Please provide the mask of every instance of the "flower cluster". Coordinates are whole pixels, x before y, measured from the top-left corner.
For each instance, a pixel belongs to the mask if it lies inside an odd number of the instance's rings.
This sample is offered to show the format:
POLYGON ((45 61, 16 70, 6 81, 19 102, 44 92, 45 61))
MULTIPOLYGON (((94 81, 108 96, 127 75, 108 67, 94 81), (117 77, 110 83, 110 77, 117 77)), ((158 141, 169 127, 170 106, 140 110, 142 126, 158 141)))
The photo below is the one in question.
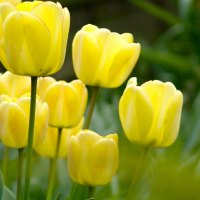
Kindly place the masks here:
MULTIPOLYGON (((31 2, 16 2, 2 1, 0 5, 0 60, 8 71, 0 75, 0 138, 3 144, 9 147, 20 149, 27 147, 27 176, 25 184, 25 200, 28 194, 30 178, 29 170, 32 148, 41 156, 46 156, 53 160, 53 168, 55 168, 58 157, 67 157, 69 175, 73 181, 90 186, 103 185, 109 183, 117 171, 119 159, 118 137, 116 133, 102 136, 89 129, 89 124, 94 106, 94 101, 96 93, 92 96, 88 114, 84 119, 88 96, 87 86, 110 88, 120 87, 127 79, 135 66, 140 54, 140 43, 134 43, 132 34, 128 33, 120 34, 89 24, 82 27, 75 35, 72 46, 72 55, 74 70, 78 79, 70 82, 63 80, 57 81, 53 78, 48 76, 57 72, 62 66, 64 61, 70 22, 70 16, 67 8, 63 8, 59 3, 35 1, 31 2), (86 126, 83 121, 87 121, 86 126)), ((175 141, 179 129, 183 99, 182 93, 176 89, 172 83, 168 82, 164 83, 157 80, 147 82, 137 87, 136 78, 131 78, 119 102, 119 113, 122 126, 127 137, 130 141, 148 147, 167 147, 175 141)), ((52 171, 48 195, 51 199, 52 185, 55 175, 52 171)))

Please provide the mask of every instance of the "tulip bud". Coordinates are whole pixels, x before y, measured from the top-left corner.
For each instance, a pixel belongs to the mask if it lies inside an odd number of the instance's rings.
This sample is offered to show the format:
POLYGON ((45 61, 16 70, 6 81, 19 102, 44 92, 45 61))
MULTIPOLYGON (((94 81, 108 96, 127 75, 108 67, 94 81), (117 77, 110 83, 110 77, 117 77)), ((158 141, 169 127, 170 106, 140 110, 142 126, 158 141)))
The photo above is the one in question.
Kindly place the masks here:
POLYGON ((79 80, 75 80, 69 83, 68 83, 64 81, 58 81, 51 84, 50 85, 47 89, 44 96, 44 101, 48 103, 50 112, 50 117, 49 122, 50 126, 63 128, 67 128, 72 127, 79 123, 82 118, 83 117, 86 106, 87 100, 87 90, 84 84, 79 80))
POLYGON ((29 77, 21 76, 13 74, 8 71, 0 75, 0 94, 4 94, 9 96, 12 98, 18 98, 23 95, 23 94, 28 93, 31 91, 31 82, 29 77))
POLYGON ((112 177, 115 175, 118 165, 118 138, 117 134, 111 134, 103 137, 89 130, 84 130, 79 132, 76 136, 72 136, 69 142, 68 153, 68 169, 70 177, 76 182, 93 186, 106 184, 111 181, 112 177))
MULTIPOLYGON (((58 135, 58 128, 52 127, 48 127, 46 137, 36 143, 35 142, 34 150, 41 156, 49 157, 52 158, 55 156, 56 150, 57 141, 58 135)), ((58 157, 66 157, 68 153, 68 144, 70 139, 72 135, 76 135, 82 128, 84 119, 83 121, 83 118, 75 127, 69 128, 68 129, 64 128, 62 129, 61 138, 58 157)))
POLYGON ((88 85, 95 86, 110 88, 114 88, 120 86, 127 78, 130 74, 134 67, 138 59, 140 52, 140 44, 133 42, 133 38, 132 34, 128 33, 120 34, 113 32, 111 32, 107 29, 88 24, 83 27, 75 36, 73 42, 73 63, 75 72, 78 78, 88 85))
MULTIPOLYGON (((23 96, 18 99, 12 99, 8 96, 4 95, 2 95, 0 99, 0 137, 3 143, 7 146, 15 148, 22 148, 26 146, 27 145, 28 131, 29 119, 30 101, 30 97, 26 96, 23 96)), ((45 103, 41 103, 41 101, 37 97, 36 104, 36 119, 35 128, 34 141, 35 143, 38 139, 39 140, 45 136, 48 124, 48 105, 45 103)))
POLYGON ((164 83, 160 81, 149 81, 139 86, 136 85, 136 80, 130 79, 124 92, 120 100, 119 105, 119 113, 121 122, 125 133, 128 139, 132 142, 136 143, 141 144, 148 147, 166 147, 171 145, 176 139, 178 134, 180 123, 182 106, 183 102, 183 96, 181 92, 175 88, 173 84, 169 82, 164 83))
POLYGON ((67 41, 70 21, 70 17, 67 8, 63 8, 59 3, 36 1, 31 2, 24 2, 15 6, 9 3, 4 3, 0 4, 0 34, 1 38, 0 47, 0 58, 5 68, 10 71, 18 75, 39 76, 49 75, 58 71, 61 67, 64 61, 67 41))

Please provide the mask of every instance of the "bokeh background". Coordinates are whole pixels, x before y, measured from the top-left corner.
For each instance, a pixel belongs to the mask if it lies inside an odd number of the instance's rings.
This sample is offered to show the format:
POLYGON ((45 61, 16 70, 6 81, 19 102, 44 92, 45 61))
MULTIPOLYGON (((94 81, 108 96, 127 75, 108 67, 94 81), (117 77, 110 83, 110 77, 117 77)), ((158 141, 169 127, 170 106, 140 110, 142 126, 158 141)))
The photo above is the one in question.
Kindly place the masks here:
MULTIPOLYGON (((54 76, 58 79, 63 79, 69 81, 76 78, 73 70, 73 66, 71 57, 72 41, 75 34, 82 26, 89 23, 121 33, 128 32, 133 34, 136 42, 140 43, 142 47, 141 55, 137 64, 131 75, 137 77, 139 85, 146 81, 155 79, 163 81, 170 81, 174 83, 177 88, 183 92, 184 98, 184 104, 181 125, 179 135, 175 144, 166 149, 151 149, 147 156, 143 166, 143 170, 134 190, 135 199, 142 200, 200 200, 200 90, 200 0, 60 0, 61 4, 69 9, 71 16, 71 26, 70 30, 65 63, 61 71, 54 76)), ((91 129, 102 134, 106 134, 115 132, 119 133, 120 164, 118 172, 111 184, 96 189, 96 199, 107 200, 125 200, 129 185, 136 169, 141 152, 141 147, 131 143, 125 137, 119 121, 118 112, 118 102, 126 83, 119 88, 115 89, 101 89, 98 98, 92 122, 91 129)), ((35 153, 34 158, 31 199, 44 200, 48 177, 48 159, 38 157, 35 153)), ((67 174, 66 164, 66 160, 59 160, 58 167, 57 188, 55 193, 62 192, 61 199, 64 199, 70 188, 69 178, 67 174)), ((13 150, 9 150, 10 157, 9 174, 7 183, 10 188, 15 190, 16 185, 15 178, 17 159, 17 153, 13 150)), ((3 159, 3 148, 2 146, 1 156, 3 159)), ((0 71, 4 71, 3 66, 0 71)))

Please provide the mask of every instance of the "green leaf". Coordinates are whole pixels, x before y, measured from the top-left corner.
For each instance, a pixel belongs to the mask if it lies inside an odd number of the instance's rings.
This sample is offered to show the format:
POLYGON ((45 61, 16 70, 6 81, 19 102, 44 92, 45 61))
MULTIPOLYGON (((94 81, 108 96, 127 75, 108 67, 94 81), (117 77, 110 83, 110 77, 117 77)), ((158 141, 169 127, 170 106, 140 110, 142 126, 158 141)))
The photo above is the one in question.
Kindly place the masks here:
POLYGON ((16 198, 14 193, 8 188, 4 185, 3 188, 3 199, 1 200, 15 200, 16 198))

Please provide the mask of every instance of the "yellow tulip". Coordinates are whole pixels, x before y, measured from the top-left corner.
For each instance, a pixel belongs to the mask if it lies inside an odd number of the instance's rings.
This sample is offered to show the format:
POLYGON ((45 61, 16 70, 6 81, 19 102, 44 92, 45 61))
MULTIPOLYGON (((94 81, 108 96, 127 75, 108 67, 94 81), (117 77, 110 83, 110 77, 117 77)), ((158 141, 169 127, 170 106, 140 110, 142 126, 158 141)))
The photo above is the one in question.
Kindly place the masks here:
POLYGON ((120 34, 113 32, 111 32, 107 29, 88 24, 83 27, 75 36, 73 42, 73 63, 75 72, 78 78, 88 85, 95 86, 110 88, 114 88, 120 86, 127 78, 130 74, 134 67, 138 59, 140 52, 140 44, 133 42, 133 38, 132 34, 128 33, 120 34))
MULTIPOLYGON (((30 96, 23 96, 17 99, 11 99, 9 96, 5 95, 1 95, 0 102, 0 137, 3 143, 7 146, 15 148, 21 148, 27 146, 28 130, 29 118, 30 100, 30 96)), ((37 97, 36 106, 36 120, 35 127, 34 142, 36 142, 44 137, 46 133, 48 125, 48 117, 49 113, 48 106, 46 103, 41 103, 40 99, 38 98, 37 97)))
POLYGON ((50 116, 49 122, 50 126, 63 128, 67 128, 75 126, 82 118, 83 117, 86 106, 87 100, 87 90, 84 84, 79 80, 75 80, 69 83, 68 83, 64 81, 60 81, 54 82, 48 87, 44 95, 44 101, 48 103, 49 106, 50 116))
POLYGON ((0 3, 3 3, 8 2, 14 5, 16 5, 22 2, 20 1, 22 0, 0 0, 0 3))
POLYGON ((9 3, 4 3, 0 4, 0 58, 6 69, 18 75, 41 76, 52 74, 58 71, 61 67, 64 61, 70 21, 70 16, 67 8, 63 8, 59 3, 36 1, 31 2, 24 2, 15 6, 9 3))
MULTIPOLYGON (((58 134, 58 128, 52 127, 48 127, 46 137, 36 143, 35 142, 34 150, 41 156, 43 156, 53 158, 55 155, 57 142, 58 134)), ((79 124, 74 127, 66 129, 62 129, 61 138, 58 157, 66 157, 68 153, 68 146, 69 140, 72 135, 76 135, 81 129, 83 125, 83 118, 79 123, 79 124)))
POLYGON ((68 169, 70 177, 76 182, 93 186, 106 184, 111 181, 112 177, 115 175, 118 165, 118 138, 117 134, 110 134, 105 137, 100 136, 96 133, 89 130, 84 130, 79 132, 77 136, 72 136, 69 142, 68 149, 68 169))
POLYGON ((28 93, 31 91, 31 85, 30 78, 25 76, 21 76, 13 74, 8 71, 0 75, 0 95, 4 94, 9 96, 12 98, 18 98, 23 95, 23 94, 28 93))
POLYGON ((178 134, 180 123, 182 106, 183 102, 183 96, 181 92, 175 88, 173 84, 169 82, 164 83, 157 80, 153 81, 149 81, 145 83, 140 86, 136 86, 136 78, 130 79, 124 92, 120 100, 119 105, 119 113, 121 122, 125 133, 128 139, 133 142, 144 145, 148 147, 166 147, 171 145, 176 139, 178 134))

